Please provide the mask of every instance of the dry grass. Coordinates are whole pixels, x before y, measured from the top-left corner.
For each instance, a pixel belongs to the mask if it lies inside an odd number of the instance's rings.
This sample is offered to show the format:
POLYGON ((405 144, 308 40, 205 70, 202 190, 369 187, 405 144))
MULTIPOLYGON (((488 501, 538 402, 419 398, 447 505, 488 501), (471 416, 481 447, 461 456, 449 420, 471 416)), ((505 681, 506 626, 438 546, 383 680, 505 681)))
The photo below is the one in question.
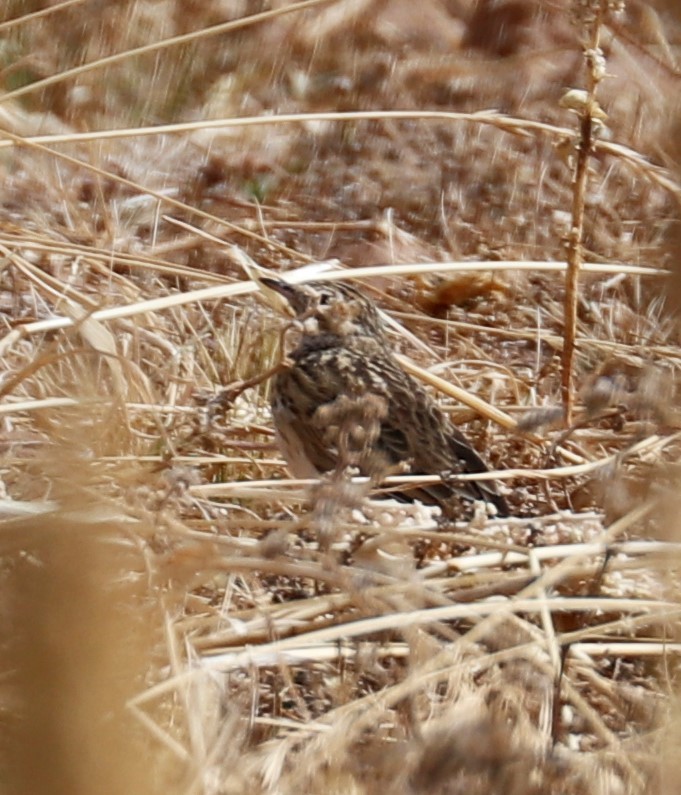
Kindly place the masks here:
MULTIPOLYGON (((591 28, 567 0, 345 1, 271 4, 136 0, 107 4, 79 0, 52 5, 16 0, 0 11, 0 170, 0 322, 3 519, 2 768, 7 792, 90 792, 96 776, 98 792, 269 793, 674 793, 678 641, 678 378, 681 371, 674 280, 681 155, 671 146, 681 22, 674 3, 629 2, 623 14, 602 7, 599 34, 609 75, 597 85, 607 124, 586 147, 575 190, 573 152, 585 115, 559 100, 587 80, 580 40, 591 28), (363 483, 291 481, 275 446, 263 376, 278 361, 283 323, 260 300, 243 262, 286 273, 334 258, 329 270, 300 270, 298 278, 357 278, 385 312, 404 364, 426 381, 500 472, 516 516, 441 527, 427 509, 386 500, 362 501, 363 483), (564 428, 561 401, 566 243, 576 213, 584 217, 571 261, 575 348, 573 425, 564 428)), ((417 479, 395 474, 386 490, 417 479)))

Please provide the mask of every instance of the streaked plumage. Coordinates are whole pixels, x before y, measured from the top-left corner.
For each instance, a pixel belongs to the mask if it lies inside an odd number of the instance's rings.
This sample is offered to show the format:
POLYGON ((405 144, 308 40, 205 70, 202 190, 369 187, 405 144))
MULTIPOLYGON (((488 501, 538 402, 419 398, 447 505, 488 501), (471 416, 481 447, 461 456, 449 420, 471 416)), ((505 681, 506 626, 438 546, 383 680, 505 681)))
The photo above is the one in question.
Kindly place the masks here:
MULTIPOLYGON (((403 465, 409 473, 439 475, 488 472, 488 467, 463 434, 455 427, 424 388, 401 368, 392 353, 375 305, 353 287, 338 283, 314 282, 296 286, 275 279, 264 279, 265 284, 286 298, 302 326, 302 336, 296 348, 288 354, 291 364, 274 377, 272 404, 273 417, 282 450, 295 476, 310 477, 333 470, 344 455, 367 476, 403 465)), ((471 501, 483 499, 495 505, 498 513, 506 516, 509 508, 492 481, 461 483, 444 482, 408 493, 427 503, 439 504, 449 516, 463 517, 471 501)))

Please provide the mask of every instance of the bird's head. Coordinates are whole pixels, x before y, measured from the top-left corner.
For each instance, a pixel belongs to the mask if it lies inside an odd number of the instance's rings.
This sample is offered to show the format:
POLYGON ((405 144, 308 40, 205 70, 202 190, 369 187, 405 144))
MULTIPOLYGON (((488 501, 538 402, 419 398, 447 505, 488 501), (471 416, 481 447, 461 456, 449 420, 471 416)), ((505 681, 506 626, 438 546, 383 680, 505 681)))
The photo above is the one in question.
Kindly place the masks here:
POLYGON ((304 333, 309 336, 330 335, 341 337, 360 336, 370 336, 383 337, 382 324, 376 306, 356 288, 337 282, 311 282, 304 284, 292 284, 282 280, 263 277, 261 281, 268 287, 284 297, 297 319, 302 322, 304 333))

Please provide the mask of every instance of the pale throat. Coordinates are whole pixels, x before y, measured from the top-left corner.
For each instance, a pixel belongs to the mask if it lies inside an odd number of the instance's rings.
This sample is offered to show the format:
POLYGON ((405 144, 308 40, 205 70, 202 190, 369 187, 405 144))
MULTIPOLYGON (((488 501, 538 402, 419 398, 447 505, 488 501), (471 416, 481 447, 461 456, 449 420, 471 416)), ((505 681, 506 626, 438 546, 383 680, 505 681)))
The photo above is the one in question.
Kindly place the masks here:
POLYGON ((302 323, 304 333, 311 336, 328 333, 341 337, 345 337, 361 333, 364 329, 360 316, 360 310, 356 307, 343 302, 337 302, 325 307, 309 317, 304 319, 302 323))

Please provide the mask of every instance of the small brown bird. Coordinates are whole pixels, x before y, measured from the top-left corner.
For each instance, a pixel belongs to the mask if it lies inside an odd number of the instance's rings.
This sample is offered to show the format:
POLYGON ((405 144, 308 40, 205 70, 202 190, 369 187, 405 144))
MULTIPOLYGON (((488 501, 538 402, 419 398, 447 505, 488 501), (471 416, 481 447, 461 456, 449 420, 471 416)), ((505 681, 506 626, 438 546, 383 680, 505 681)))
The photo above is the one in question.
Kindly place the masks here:
POLYGON ((499 515, 508 515, 508 505, 492 481, 458 482, 446 479, 448 475, 488 472, 488 467, 464 435, 455 427, 420 383, 407 374, 394 358, 375 305, 357 289, 341 283, 312 282, 294 285, 277 279, 263 278, 264 284, 285 298, 300 322, 303 334, 296 348, 288 355, 291 363, 275 376, 272 397, 273 418, 282 451, 296 477, 315 477, 343 465, 355 466, 363 474, 375 478, 400 468, 412 474, 436 474, 446 478, 439 484, 419 487, 410 494, 427 503, 440 505, 447 516, 460 518, 470 512, 471 500, 484 500, 494 505, 499 515))

